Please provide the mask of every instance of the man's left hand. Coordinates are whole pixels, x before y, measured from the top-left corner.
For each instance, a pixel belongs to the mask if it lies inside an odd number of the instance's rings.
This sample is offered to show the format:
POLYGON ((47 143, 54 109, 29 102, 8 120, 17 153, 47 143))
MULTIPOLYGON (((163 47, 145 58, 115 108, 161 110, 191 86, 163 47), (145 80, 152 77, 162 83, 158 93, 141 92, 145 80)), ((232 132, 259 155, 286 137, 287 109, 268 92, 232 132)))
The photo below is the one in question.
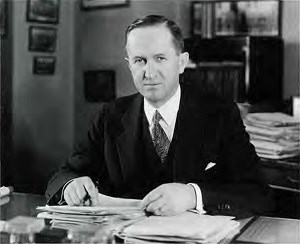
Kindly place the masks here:
POLYGON ((156 215, 174 215, 179 214, 191 209, 194 209, 196 205, 196 197, 195 192, 192 186, 190 185, 178 183, 168 183, 159 186, 146 195, 142 201, 142 206, 147 212, 151 212, 156 215))

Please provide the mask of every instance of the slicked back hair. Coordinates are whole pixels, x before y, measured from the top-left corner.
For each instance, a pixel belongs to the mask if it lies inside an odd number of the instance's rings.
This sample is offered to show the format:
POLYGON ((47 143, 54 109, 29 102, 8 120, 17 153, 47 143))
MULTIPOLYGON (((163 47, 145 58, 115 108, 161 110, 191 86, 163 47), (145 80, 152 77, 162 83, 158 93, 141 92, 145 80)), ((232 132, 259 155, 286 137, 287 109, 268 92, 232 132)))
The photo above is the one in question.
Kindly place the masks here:
POLYGON ((174 21, 170 20, 163 16, 159 15, 148 15, 144 17, 136 19, 132 24, 127 27, 125 34, 125 45, 127 44, 127 40, 129 33, 133 30, 138 28, 154 26, 159 25, 165 25, 170 32, 173 38, 173 41, 176 52, 178 54, 182 53, 184 49, 184 42, 181 30, 174 21))

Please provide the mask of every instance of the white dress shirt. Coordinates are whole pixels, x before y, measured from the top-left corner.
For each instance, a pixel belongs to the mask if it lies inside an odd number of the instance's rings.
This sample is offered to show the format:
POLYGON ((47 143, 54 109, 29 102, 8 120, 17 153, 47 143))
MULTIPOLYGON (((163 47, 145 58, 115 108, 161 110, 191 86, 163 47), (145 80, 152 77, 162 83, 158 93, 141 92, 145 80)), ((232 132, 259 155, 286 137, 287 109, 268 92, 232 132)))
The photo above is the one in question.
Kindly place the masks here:
MULTIPOLYGON (((177 114, 179 107, 181 95, 181 89, 179 85, 178 88, 175 93, 165 104, 158 108, 153 107, 144 97, 144 111, 146 115, 149 125, 149 130, 152 137, 153 139, 152 130, 154 126, 153 116, 154 116, 156 110, 159 112, 162 117, 162 118, 159 122, 161 126, 166 134, 170 142, 172 141, 173 136, 176 122, 177 114)), ((194 189, 196 197, 196 207, 195 209, 200 213, 206 213, 203 209, 202 194, 200 189, 198 185, 194 183, 190 183, 187 185, 191 185, 194 189)))

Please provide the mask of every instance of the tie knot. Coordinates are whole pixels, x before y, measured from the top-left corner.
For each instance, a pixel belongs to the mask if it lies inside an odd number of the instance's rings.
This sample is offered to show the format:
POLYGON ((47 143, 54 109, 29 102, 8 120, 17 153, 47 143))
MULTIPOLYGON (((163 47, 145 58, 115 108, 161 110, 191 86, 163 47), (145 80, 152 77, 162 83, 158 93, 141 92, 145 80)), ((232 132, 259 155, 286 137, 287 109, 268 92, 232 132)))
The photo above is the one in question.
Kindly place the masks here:
POLYGON ((153 118, 154 124, 158 124, 159 122, 162 118, 161 114, 156 110, 154 115, 153 118))

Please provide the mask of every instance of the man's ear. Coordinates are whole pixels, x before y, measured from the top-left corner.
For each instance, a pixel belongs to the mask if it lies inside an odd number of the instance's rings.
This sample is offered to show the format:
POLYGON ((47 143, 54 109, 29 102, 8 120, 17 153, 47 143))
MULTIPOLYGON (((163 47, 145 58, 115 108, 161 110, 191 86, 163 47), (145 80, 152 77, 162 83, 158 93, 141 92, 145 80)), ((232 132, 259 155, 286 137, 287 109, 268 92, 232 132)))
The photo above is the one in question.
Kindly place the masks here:
POLYGON ((188 52, 184 52, 180 54, 179 59, 179 72, 181 75, 184 71, 184 70, 188 64, 189 60, 189 54, 188 52))
POLYGON ((128 67, 131 72, 131 67, 129 61, 130 60, 126 57, 125 56, 125 60, 128 67))

